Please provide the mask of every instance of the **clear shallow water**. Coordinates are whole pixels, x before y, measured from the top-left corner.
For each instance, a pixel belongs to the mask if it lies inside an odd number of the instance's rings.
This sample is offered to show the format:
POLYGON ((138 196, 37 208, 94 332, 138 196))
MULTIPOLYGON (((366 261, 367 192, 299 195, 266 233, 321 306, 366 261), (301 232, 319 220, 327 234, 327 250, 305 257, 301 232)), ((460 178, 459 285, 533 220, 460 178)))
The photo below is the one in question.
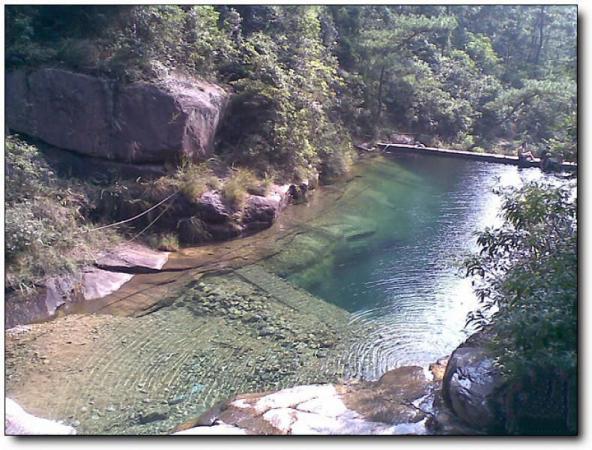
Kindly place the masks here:
POLYGON ((458 275, 459 260, 476 245, 473 232, 495 223, 500 201, 490 190, 499 184, 517 184, 542 175, 535 169, 520 170, 515 167, 433 157, 418 156, 397 159, 373 158, 357 166, 357 175, 349 181, 319 189, 309 203, 288 208, 272 228, 247 238, 182 251, 169 261, 184 271, 138 276, 125 293, 94 304, 107 315, 71 316, 31 327, 33 331, 9 337, 7 356, 7 394, 33 414, 74 424, 81 434, 157 434, 170 432, 175 426, 237 393, 272 390, 302 384, 327 383, 350 377, 377 378, 389 369, 405 365, 425 365, 450 352, 465 338, 465 316, 476 305, 469 282, 458 275), (146 423, 140 418, 154 410, 167 418, 146 423), (158 299, 168 300, 148 315, 143 312, 158 299), (201 276, 212 267, 218 275, 201 276))
MULTIPOLYGON (((391 368, 414 364, 425 365, 451 352, 471 331, 465 328, 466 314, 477 306, 470 282, 463 277, 460 267, 463 256, 476 249, 475 232, 497 223, 500 200, 491 190, 499 185, 515 185, 542 176, 538 169, 522 169, 512 166, 424 156, 408 156, 371 161, 360 170, 360 175, 348 183, 337 207, 306 225, 309 229, 333 233, 334 239, 328 252, 320 243, 316 261, 302 269, 280 271, 280 274, 314 294, 347 310, 352 314, 352 322, 366 326, 368 334, 357 341, 347 357, 350 376, 375 379, 391 368)), ((298 243, 294 243, 293 255, 298 255, 298 243)))

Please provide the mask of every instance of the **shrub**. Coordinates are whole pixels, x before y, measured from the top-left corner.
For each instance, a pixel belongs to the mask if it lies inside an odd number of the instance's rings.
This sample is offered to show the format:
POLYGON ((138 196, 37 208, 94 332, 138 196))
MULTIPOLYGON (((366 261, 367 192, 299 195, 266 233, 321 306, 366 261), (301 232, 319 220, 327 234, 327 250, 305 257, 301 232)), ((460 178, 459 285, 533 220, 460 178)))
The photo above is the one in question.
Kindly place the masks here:
POLYGON ((501 227, 487 230, 480 235, 478 241, 481 252, 466 262, 468 274, 479 275, 480 281, 476 292, 482 303, 482 307, 470 316, 470 321, 483 328, 490 324, 496 336, 492 343, 500 367, 507 376, 519 377, 539 368, 543 368, 548 372, 554 368, 575 377, 577 362, 577 208, 573 186, 567 185, 558 187, 534 182, 520 189, 512 189, 504 193, 503 210, 505 221, 501 227))
POLYGON ((224 199, 229 205, 235 209, 240 209, 243 205, 247 195, 250 192, 260 192, 261 187, 261 183, 253 173, 253 172, 247 169, 241 168, 239 169, 235 169, 222 188, 222 195, 224 199))
POLYGON ((213 173, 206 163, 202 163, 198 164, 186 161, 183 161, 177 170, 172 182, 190 201, 194 201, 209 189, 219 189, 221 184, 219 179, 213 173))
POLYGON ((84 222, 80 210, 87 207, 88 200, 80 188, 70 181, 57 178, 47 165, 37 148, 14 136, 8 136, 6 140, 5 154, 7 190, 5 210, 6 287, 14 289, 19 288, 23 289, 32 288, 47 277, 71 272, 81 265, 89 263, 93 260, 96 251, 117 240, 116 234, 107 230, 89 232, 89 228, 84 222))

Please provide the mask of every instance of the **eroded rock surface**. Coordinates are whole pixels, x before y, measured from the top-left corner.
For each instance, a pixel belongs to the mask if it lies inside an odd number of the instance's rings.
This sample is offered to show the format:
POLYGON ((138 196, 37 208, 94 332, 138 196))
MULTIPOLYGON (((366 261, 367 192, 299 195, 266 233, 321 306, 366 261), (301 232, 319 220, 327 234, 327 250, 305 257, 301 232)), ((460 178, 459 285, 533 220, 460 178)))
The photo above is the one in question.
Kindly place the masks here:
POLYGON ((387 372, 379 381, 345 384, 303 385, 268 393, 239 395, 230 401, 217 406, 196 419, 178 426, 175 434, 224 434, 228 431, 249 434, 337 434, 356 435, 379 434, 425 434, 427 415, 422 409, 422 400, 430 394, 432 387, 423 374, 423 369, 419 367, 404 367, 387 372))
POLYGON ((24 71, 17 71, 6 74, 6 120, 8 128, 40 139, 53 146, 87 155, 115 161, 139 163, 178 161, 183 157, 203 159, 212 149, 215 134, 229 96, 221 87, 200 80, 177 77, 168 77, 156 83, 139 82, 126 85, 114 81, 54 68, 45 68, 28 73, 24 71))

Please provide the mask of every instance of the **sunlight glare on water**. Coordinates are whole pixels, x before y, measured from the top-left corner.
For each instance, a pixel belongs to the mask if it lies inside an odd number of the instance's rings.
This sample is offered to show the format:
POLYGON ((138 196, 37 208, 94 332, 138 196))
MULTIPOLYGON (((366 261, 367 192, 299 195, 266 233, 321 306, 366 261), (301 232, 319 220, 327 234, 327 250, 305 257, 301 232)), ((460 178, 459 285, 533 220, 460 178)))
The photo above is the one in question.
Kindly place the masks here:
POLYGON ((326 230, 347 230, 344 238, 337 241, 331 252, 322 256, 314 266, 287 275, 289 279, 322 298, 344 308, 352 314, 352 322, 367 326, 368 334, 357 341, 348 357, 349 374, 375 380, 389 369, 406 365, 426 365, 448 354, 470 334, 470 328, 465 328, 467 314, 477 306, 470 281, 462 276, 461 262, 469 253, 476 250, 476 232, 501 223, 499 212, 501 201, 492 189, 503 186, 517 186, 524 182, 542 177, 539 169, 522 169, 512 166, 433 157, 416 156, 387 159, 371 162, 345 189, 345 193, 334 213, 324 215, 306 226, 326 230))

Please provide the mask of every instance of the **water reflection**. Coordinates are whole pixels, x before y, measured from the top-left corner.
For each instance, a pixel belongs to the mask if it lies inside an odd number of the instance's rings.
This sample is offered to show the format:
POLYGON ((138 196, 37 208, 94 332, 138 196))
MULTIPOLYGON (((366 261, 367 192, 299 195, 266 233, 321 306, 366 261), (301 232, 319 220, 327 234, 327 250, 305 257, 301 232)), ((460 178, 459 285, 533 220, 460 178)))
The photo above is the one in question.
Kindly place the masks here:
POLYGON ((313 220, 306 225, 312 228, 344 232, 328 253, 303 270, 296 270, 289 274, 289 279, 325 299, 351 312, 352 322, 368 325, 368 335, 356 342, 348 358, 349 375, 375 379, 391 368, 414 364, 425 365, 451 352, 471 331, 465 328, 466 314, 477 306, 470 282, 459 274, 461 262, 468 253, 476 249, 476 231, 499 224, 500 198, 492 192, 495 187, 516 186, 543 176, 538 169, 521 169, 511 166, 429 157, 403 157, 369 163, 360 176, 351 182, 334 212, 313 220))

